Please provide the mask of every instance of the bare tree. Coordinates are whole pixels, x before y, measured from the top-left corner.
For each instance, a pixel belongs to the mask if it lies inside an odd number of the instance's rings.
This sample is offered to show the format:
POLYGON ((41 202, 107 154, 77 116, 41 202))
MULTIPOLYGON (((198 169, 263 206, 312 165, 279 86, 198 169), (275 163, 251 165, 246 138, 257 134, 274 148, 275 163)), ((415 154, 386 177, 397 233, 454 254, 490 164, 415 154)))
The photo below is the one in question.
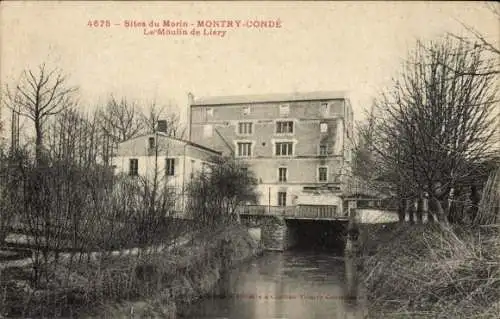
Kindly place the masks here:
POLYGON ((203 171, 192 179, 187 188, 189 199, 189 205, 188 209, 195 219, 200 221, 204 225, 212 225, 217 222, 240 221, 238 207, 246 202, 257 203, 258 195, 256 191, 257 180, 251 171, 244 170, 242 164, 230 158, 214 158, 210 170, 203 171))
POLYGON ((60 160, 71 161, 83 166, 87 166, 98 163, 99 145, 102 139, 100 139, 101 132, 97 122, 97 117, 92 115, 86 115, 74 109, 68 109, 60 113, 51 120, 46 133, 50 157, 54 160, 60 160))
MULTIPOLYGON (((483 70, 476 70, 476 75, 484 75, 486 76, 494 74, 500 74, 500 43, 494 41, 498 41, 498 37, 490 38, 486 35, 479 32, 476 28, 461 21, 459 22, 470 36, 462 36, 455 33, 448 33, 450 37, 454 38, 462 42, 466 45, 472 48, 481 48, 485 53, 489 54, 489 57, 494 65, 494 68, 487 68, 483 70)), ((500 9, 498 3, 493 2, 485 4, 486 8, 500 24, 500 9)), ((448 67, 453 67, 450 64, 448 67)))
POLYGON ((141 116, 136 103, 128 101, 124 98, 118 100, 113 96, 111 96, 108 101, 104 109, 100 111, 98 115, 101 129, 103 130, 103 161, 107 164, 113 155, 118 143, 129 139, 136 136, 142 132, 144 128, 143 122, 141 120, 141 116))
POLYGON ((181 125, 179 117, 176 113, 172 112, 172 109, 176 107, 172 105, 164 106, 159 105, 156 101, 152 101, 149 105, 148 109, 142 115, 141 119, 146 133, 154 133, 157 129, 157 123, 161 120, 166 121, 166 131, 165 133, 169 136, 180 138, 183 138, 185 133, 185 128, 181 125))
POLYGON ((495 132, 493 110, 496 101, 494 75, 483 72, 493 67, 491 63, 483 59, 483 50, 480 46, 472 50, 462 42, 448 38, 441 41, 433 42, 428 45, 418 44, 413 56, 405 63, 401 78, 395 81, 392 91, 382 96, 378 101, 376 107, 380 115, 377 119, 374 149, 381 158, 383 167, 397 177, 397 182, 401 188, 400 195, 407 198, 419 198, 426 192, 434 209, 442 222, 447 223, 450 205, 454 192, 473 178, 471 167, 491 155, 492 137, 495 132))
POLYGON ((376 124, 375 109, 373 106, 369 112, 365 121, 357 124, 357 139, 352 141, 353 146, 353 174, 366 180, 370 180, 377 176, 376 153, 372 150, 373 146, 373 142, 375 131, 374 129, 376 124))
POLYGON ((12 109, 33 121, 35 128, 35 150, 37 163, 40 164, 42 160, 44 151, 44 126, 47 120, 52 116, 57 114, 70 107, 75 103, 74 94, 78 89, 68 85, 67 77, 62 72, 59 68, 48 68, 44 62, 35 70, 25 70, 15 88, 6 87, 6 104, 8 108, 12 109))
POLYGON ((111 96, 105 108, 101 113, 102 126, 106 133, 113 138, 114 141, 119 142, 127 140, 137 135, 143 128, 143 124, 140 120, 140 114, 137 108, 137 104, 133 102, 129 102, 124 98, 118 101, 114 96, 111 96))

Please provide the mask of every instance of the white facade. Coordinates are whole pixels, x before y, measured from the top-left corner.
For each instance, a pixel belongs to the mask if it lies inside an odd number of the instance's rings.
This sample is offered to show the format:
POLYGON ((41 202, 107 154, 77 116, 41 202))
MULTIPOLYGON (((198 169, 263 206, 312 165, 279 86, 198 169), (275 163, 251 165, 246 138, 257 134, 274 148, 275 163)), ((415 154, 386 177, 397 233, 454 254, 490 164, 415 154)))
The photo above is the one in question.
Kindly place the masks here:
POLYGON ((116 174, 124 174, 146 178, 153 180, 155 173, 160 182, 166 182, 172 193, 176 194, 176 211, 183 212, 186 204, 185 191, 189 183, 194 176, 202 170, 207 168, 212 162, 214 158, 220 156, 220 153, 202 146, 186 141, 166 136, 162 133, 156 133, 137 137, 121 143, 118 148, 117 154, 113 159, 113 164, 116 174))

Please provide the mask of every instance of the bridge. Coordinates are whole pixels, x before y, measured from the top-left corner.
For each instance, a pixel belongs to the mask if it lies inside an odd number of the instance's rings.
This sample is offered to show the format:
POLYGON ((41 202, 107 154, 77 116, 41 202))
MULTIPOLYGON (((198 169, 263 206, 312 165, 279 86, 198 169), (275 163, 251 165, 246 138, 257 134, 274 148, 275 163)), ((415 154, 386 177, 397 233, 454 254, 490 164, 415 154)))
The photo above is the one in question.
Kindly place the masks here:
POLYGON ((356 211, 352 209, 344 212, 336 206, 330 205, 298 205, 289 207, 263 206, 244 206, 239 213, 243 222, 252 227, 260 228, 260 236, 264 249, 268 250, 283 251, 296 246, 316 244, 319 246, 340 247, 344 247, 348 226, 357 224, 356 217, 356 211))
POLYGON ((247 205, 240 207, 239 212, 242 220, 250 226, 260 228, 261 241, 265 249, 282 251, 304 243, 315 243, 328 246, 343 246, 346 242, 348 228, 357 228, 358 224, 364 222, 374 222, 365 220, 366 215, 381 215, 385 214, 383 207, 388 205, 382 203, 384 198, 390 198, 390 193, 382 183, 367 182, 355 177, 351 177, 340 191, 332 192, 319 188, 314 191, 315 194, 332 195, 340 199, 336 205, 326 205, 327 197, 324 202, 315 200, 313 204, 303 202, 294 206, 247 205))
POLYGON ((398 222, 398 212, 377 208, 351 208, 342 213, 338 212, 335 207, 319 205, 315 207, 312 205, 302 206, 292 207, 249 207, 241 211, 240 215, 243 223, 259 232, 262 245, 265 250, 283 251, 295 247, 315 248, 313 246, 334 248, 348 252, 354 241, 349 240, 348 232, 349 228, 358 228, 360 224, 387 223, 398 222))
POLYGON ((281 207, 283 206, 246 205, 241 208, 240 215, 267 216, 279 216, 285 219, 308 219, 319 220, 317 219, 326 220, 348 220, 348 216, 347 212, 344 213, 339 207, 332 205, 305 205, 301 205, 281 207))

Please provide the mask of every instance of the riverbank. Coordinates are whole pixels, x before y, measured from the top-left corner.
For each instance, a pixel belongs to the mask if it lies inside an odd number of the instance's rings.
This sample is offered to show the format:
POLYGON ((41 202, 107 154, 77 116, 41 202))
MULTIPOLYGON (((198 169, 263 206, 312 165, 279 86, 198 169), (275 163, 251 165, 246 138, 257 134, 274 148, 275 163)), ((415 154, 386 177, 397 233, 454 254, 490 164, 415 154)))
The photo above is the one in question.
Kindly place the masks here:
POLYGON ((369 300, 369 312, 371 318, 406 318, 410 317, 427 318, 500 318, 500 240, 498 227, 468 228, 455 227, 451 229, 444 229, 435 224, 416 225, 396 224, 366 235, 377 245, 372 245, 364 251, 372 255, 364 258, 363 276, 369 300))
POLYGON ((25 279, 29 269, 11 269, 7 272, 3 272, 0 277, 2 304, 0 315, 7 317, 49 317, 110 318, 131 316, 136 317, 148 317, 175 318, 177 311, 211 291, 223 272, 229 268, 261 252, 259 243, 251 238, 246 228, 236 225, 226 225, 218 229, 214 229, 194 235, 189 243, 166 252, 130 256, 112 257, 105 260, 93 261, 83 264, 72 273, 68 273, 62 267, 55 273, 50 285, 34 290, 25 279))

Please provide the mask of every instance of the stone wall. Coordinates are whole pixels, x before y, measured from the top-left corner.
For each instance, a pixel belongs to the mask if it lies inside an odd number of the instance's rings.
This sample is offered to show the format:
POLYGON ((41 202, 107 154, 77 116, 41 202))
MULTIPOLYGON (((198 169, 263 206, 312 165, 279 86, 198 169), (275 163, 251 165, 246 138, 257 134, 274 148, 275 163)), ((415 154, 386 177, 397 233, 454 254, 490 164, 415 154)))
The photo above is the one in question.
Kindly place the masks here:
MULTIPOLYGON (((279 251, 283 251, 294 246, 298 239, 298 234, 296 228, 288 223, 286 221, 284 218, 275 216, 266 216, 260 218, 260 222, 259 224, 261 237, 261 244, 264 250, 279 251)), ((251 224, 255 225, 255 221, 251 224)))
POLYGON ((334 222, 338 226, 332 225, 325 225, 325 221, 309 221, 309 226, 292 219, 287 220, 280 216, 260 216, 242 215, 242 223, 251 228, 260 230, 260 236, 261 246, 264 250, 279 251, 284 251, 297 245, 301 239, 308 240, 304 236, 304 232, 310 232, 312 236, 329 236, 320 238, 325 244, 330 246, 335 244, 338 235, 343 233, 343 230, 339 229, 346 222, 334 222), (311 228, 311 225, 316 226, 311 228))
POLYGON ((262 237, 261 237, 263 248, 266 250, 276 250, 281 251, 285 249, 285 239, 287 230, 287 226, 285 220, 281 217, 269 217, 262 225, 262 237))

